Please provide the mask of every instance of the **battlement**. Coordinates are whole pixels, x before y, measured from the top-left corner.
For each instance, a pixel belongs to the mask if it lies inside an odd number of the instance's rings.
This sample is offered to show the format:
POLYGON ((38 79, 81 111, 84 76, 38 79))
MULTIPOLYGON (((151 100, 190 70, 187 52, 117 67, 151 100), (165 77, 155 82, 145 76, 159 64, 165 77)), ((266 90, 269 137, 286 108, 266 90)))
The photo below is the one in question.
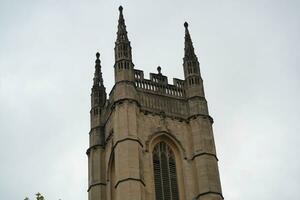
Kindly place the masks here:
POLYGON ((168 79, 167 76, 162 75, 160 66, 159 68, 158 66, 158 72, 157 74, 153 73, 150 73, 150 79, 145 79, 144 76, 144 71, 135 69, 134 71, 135 85, 139 91, 140 90, 146 92, 168 96, 180 98, 185 98, 184 80, 173 78, 173 85, 168 83, 168 79))

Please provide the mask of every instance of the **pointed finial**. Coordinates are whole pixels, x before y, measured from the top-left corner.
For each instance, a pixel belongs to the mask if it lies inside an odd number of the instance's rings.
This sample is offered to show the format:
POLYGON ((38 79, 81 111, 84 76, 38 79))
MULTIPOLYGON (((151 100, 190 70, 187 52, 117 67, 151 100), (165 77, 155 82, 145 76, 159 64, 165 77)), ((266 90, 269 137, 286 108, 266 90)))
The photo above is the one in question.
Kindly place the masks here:
POLYGON ((186 21, 184 24, 185 29, 186 28, 188 28, 188 23, 186 21))
POLYGON ((95 62, 96 64, 100 64, 100 58, 99 60, 100 56, 100 53, 98 51, 96 54, 96 58, 95 62))
POLYGON ((126 29, 125 20, 123 14, 123 8, 121 5, 119 8, 120 13, 119 14, 118 27, 117 36, 117 40, 118 42, 123 41, 128 41, 128 38, 126 29))
POLYGON ((159 65, 157 68, 158 74, 161 74, 161 67, 159 65))
POLYGON ((186 22, 184 22, 185 32, 185 34, 189 39, 190 37, 188 26, 189 24, 186 22))
POLYGON ((189 57, 193 57, 197 56, 195 54, 193 45, 191 37, 189 31, 188 27, 188 23, 186 22, 184 23, 185 31, 185 46, 184 50, 185 54, 184 53, 185 57, 184 55, 185 58, 189 57))
POLYGON ((94 86, 99 86, 103 85, 103 81, 101 69, 100 53, 98 51, 96 54, 96 58, 95 63, 96 63, 95 67, 94 80, 94 86))

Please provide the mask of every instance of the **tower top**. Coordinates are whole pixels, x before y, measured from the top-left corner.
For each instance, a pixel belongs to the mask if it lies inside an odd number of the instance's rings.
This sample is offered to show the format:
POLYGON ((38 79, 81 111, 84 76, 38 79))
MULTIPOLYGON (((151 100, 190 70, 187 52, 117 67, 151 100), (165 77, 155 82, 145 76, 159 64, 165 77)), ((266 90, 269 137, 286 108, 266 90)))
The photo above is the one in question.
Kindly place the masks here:
POLYGON ((120 4, 119 9, 119 11, 122 12, 123 10, 123 8, 120 4))

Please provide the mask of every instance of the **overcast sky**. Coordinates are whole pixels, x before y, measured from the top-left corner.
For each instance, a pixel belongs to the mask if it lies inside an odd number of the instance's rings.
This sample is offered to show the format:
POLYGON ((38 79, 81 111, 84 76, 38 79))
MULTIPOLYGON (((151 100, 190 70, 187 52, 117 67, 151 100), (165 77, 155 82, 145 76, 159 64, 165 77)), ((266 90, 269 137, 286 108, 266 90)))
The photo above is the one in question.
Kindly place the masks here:
POLYGON ((100 51, 105 85, 109 93, 113 85, 114 42, 116 38, 118 11, 118 5, 123 4, 126 23, 133 50, 133 61, 136 68, 144 70, 147 78, 149 72, 155 72, 158 65, 162 66, 162 73, 169 76, 169 81, 174 77, 183 78, 182 64, 184 35, 183 21, 188 21, 196 52, 201 64, 201 70, 210 112, 215 121, 214 131, 224 198, 230 200, 251 200, 300 199, 300 105, 300 71, 299 66, 300 38, 300 1, 284 0, 228 0, 224 1, 210 0, 155 0, 150 1, 132 0, 128 1, 78 0, 0 0, 0 200, 21 200, 26 196, 32 197, 37 192, 43 193, 47 200, 87 200, 87 157, 85 153, 88 146, 90 91, 94 69, 95 52, 100 51))

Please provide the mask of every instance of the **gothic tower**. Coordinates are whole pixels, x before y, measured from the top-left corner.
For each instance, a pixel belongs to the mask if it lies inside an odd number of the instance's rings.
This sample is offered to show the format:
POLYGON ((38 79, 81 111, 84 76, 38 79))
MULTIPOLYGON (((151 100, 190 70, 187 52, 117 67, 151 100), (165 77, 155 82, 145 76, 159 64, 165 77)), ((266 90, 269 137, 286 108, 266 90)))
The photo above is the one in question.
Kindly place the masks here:
POLYGON ((117 36, 115 44, 115 62, 114 66, 115 82, 107 100, 106 90, 103 84, 100 61, 100 54, 96 53, 96 61, 94 78, 91 96, 91 106, 90 115, 91 129, 89 134, 90 140, 90 145, 87 151, 88 159, 88 188, 89 200, 219 200, 223 199, 219 175, 215 145, 212 128, 213 120, 209 115, 200 72, 200 65, 194 49, 187 22, 184 23, 185 33, 184 56, 183 60, 184 80, 173 78, 173 84, 168 84, 168 77, 162 74, 160 66, 157 73, 150 73, 150 79, 146 79, 142 70, 135 69, 132 59, 131 45, 127 33, 122 7, 120 5, 117 36))

